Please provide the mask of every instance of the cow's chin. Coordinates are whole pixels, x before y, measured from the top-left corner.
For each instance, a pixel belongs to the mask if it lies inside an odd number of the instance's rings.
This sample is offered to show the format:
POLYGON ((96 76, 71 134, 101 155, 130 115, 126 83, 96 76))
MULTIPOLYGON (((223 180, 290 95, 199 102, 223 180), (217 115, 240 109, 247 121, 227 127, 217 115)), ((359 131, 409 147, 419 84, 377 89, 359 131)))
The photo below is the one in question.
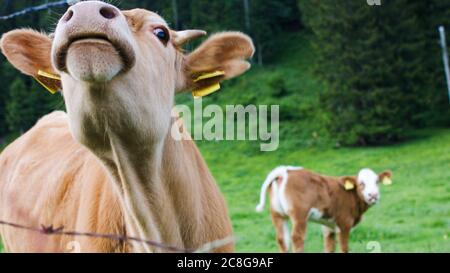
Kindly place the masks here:
POLYGON ((76 79, 82 81, 90 83, 105 83, 110 81, 122 71, 124 67, 122 58, 117 50, 113 46, 113 45, 105 41, 97 40, 85 40, 81 41, 75 42, 68 48, 66 63, 69 74, 76 79))

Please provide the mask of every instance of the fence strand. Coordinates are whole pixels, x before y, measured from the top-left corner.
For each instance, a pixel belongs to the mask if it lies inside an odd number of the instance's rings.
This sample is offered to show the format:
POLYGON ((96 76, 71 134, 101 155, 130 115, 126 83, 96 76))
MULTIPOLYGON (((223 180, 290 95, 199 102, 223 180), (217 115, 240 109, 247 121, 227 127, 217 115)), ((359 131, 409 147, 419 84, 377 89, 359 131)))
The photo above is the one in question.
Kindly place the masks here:
POLYGON ((88 232, 65 231, 63 227, 54 228, 53 225, 49 226, 45 226, 43 225, 39 228, 32 227, 10 222, 0 220, 0 225, 7 226, 18 229, 25 230, 49 236, 53 236, 57 235, 64 236, 75 236, 95 238, 100 238, 124 242, 135 242, 147 244, 148 246, 160 249, 166 251, 178 253, 205 253, 210 252, 234 242, 234 237, 230 237, 205 244, 205 245, 197 249, 184 249, 173 246, 167 245, 157 242, 140 238, 121 235, 108 234, 104 234, 88 232))
POLYGON ((52 2, 36 6, 28 7, 22 10, 8 15, 0 16, 0 20, 7 20, 30 13, 39 11, 47 9, 54 7, 68 5, 72 5, 77 2, 79 2, 76 0, 64 0, 60 1, 52 2))

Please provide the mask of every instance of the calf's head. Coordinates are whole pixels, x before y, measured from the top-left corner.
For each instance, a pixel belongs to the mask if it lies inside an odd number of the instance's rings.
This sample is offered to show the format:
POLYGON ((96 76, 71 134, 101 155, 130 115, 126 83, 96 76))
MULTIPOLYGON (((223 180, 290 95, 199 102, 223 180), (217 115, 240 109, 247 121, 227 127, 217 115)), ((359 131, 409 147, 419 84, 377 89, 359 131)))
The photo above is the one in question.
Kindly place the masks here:
POLYGON ((344 186, 346 190, 356 190, 359 196, 370 206, 375 205, 379 201, 381 196, 379 186, 382 183, 387 184, 391 184, 392 173, 389 171, 385 171, 377 175, 373 170, 369 169, 362 169, 356 177, 344 177, 342 180, 344 186))
POLYGON ((220 81, 238 76, 251 67, 246 60, 254 54, 254 47, 250 38, 242 33, 234 32, 224 32, 212 36, 190 54, 184 54, 181 47, 190 40, 205 35, 204 31, 197 30, 177 31, 171 30, 163 18, 152 12, 140 9, 122 11, 112 5, 99 1, 84 1, 70 7, 59 21, 54 34, 50 35, 27 29, 14 30, 3 35, 0 45, 3 53, 12 64, 25 74, 35 77, 51 89, 62 89, 69 117, 72 132, 79 141, 92 149, 105 141, 105 131, 113 134, 120 139, 136 139, 136 145, 142 145, 145 138, 156 142, 164 138, 169 129, 174 97, 177 92, 201 89, 217 85, 220 81), (53 79, 43 76, 42 72, 54 75, 53 79), (208 73, 210 77, 200 77, 208 73))

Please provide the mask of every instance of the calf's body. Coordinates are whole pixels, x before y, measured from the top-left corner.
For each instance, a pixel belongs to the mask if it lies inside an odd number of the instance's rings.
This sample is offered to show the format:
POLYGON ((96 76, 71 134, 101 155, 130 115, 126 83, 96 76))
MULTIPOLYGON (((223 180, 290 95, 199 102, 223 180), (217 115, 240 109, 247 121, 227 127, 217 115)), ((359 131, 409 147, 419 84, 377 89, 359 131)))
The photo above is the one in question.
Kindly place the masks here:
MULTIPOLYGON (((276 230, 277 241, 281 252, 288 252, 291 239, 293 244, 293 251, 298 252, 303 252, 307 225, 308 221, 322 224, 323 229, 326 252, 335 252, 336 235, 339 235, 339 240, 342 252, 349 252, 348 243, 351 229, 358 224, 369 207, 377 202, 379 198, 379 192, 373 199, 366 200, 364 191, 365 183, 371 183, 361 174, 357 176, 335 177, 324 176, 301 168, 287 167, 279 167, 270 173, 263 186, 261 193, 261 201, 256 211, 262 211, 265 200, 265 191, 269 189, 270 203, 270 210, 274 226, 276 230), (290 219, 292 226, 292 233, 289 232, 288 224, 290 219)), ((382 174, 374 183, 386 176, 390 176, 390 171, 382 174)))

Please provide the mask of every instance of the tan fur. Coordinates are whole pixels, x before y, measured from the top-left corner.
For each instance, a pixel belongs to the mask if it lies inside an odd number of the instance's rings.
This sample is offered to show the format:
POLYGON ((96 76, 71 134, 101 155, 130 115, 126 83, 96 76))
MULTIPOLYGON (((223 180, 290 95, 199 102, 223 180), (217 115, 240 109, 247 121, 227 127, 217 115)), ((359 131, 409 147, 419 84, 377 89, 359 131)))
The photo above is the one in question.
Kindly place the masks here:
MULTIPOLYGON (((292 224, 292 234, 293 250, 296 252, 303 252, 307 225, 310 211, 313 208, 323 213, 323 219, 334 223, 333 227, 324 226, 324 243, 326 252, 335 252, 336 232, 334 226, 338 228, 339 239, 341 251, 345 253, 349 251, 348 241, 351 229, 357 225, 361 220, 364 213, 370 206, 365 202, 361 192, 361 186, 358 184, 355 176, 337 177, 331 177, 325 176, 306 170, 290 170, 288 173, 288 179, 285 192, 285 197, 289 205, 289 209, 286 214, 282 214, 273 209, 273 184, 269 187, 270 195, 271 211, 273 222, 277 235, 277 241, 281 252, 288 252, 283 240, 283 221, 290 220, 292 224), (345 181, 351 182, 356 187, 352 190, 344 189, 345 181)), ((380 175, 381 180, 386 176, 392 177, 390 172, 385 172, 380 175)), ((277 180, 272 183, 280 183, 281 180, 277 180)))
MULTIPOLYGON (((0 219, 36 226, 43 225, 64 226, 66 230, 119 234, 139 237, 182 248, 195 248, 212 241, 226 238, 233 233, 225 203, 213 178, 193 141, 175 141, 170 134, 170 129, 175 120, 170 116, 176 90, 191 89, 192 74, 204 72, 186 68, 189 60, 204 61, 190 55, 185 56, 174 44, 163 45, 153 34, 152 28, 160 26, 168 28, 164 20, 154 13, 140 9, 121 12, 111 5, 97 1, 85 1, 70 7, 74 12, 71 20, 63 16, 56 29, 51 52, 49 38, 29 30, 20 30, 4 35, 0 43, 3 52, 11 63, 24 73, 31 75, 38 69, 48 69, 52 54, 54 72, 61 76, 64 96, 68 113, 56 112, 45 117, 31 130, 8 147, 0 156, 0 219), (126 52, 119 58, 109 43, 92 41, 88 44, 80 44, 70 47, 65 60, 58 54, 67 46, 68 36, 84 34, 79 31, 103 32, 126 52), (112 8, 119 15, 109 21, 98 16, 100 7, 112 8), (99 83, 87 73, 104 73, 114 77, 110 81, 99 83), (22 46, 23 39, 30 35, 37 37, 34 47, 22 46), (97 58, 95 54, 112 54, 112 58, 101 59, 92 67, 92 57, 97 58), (114 67, 122 72, 116 75, 111 74, 114 67)), ((83 252, 158 252, 165 251, 141 243, 125 244, 102 239, 49 237, 4 227, 0 231, 7 250, 13 252, 64 252, 68 242, 75 240, 79 242, 83 252)), ((254 48, 250 39, 242 40, 243 34, 224 34, 217 36, 201 48, 207 52, 210 46, 220 48, 217 43, 235 40, 234 46, 229 44, 221 48, 233 51, 246 52, 246 56, 217 51, 205 61, 208 67, 219 67, 228 60, 245 59, 254 48)), ((233 252, 234 246, 230 244, 214 251, 221 252, 233 252)))
POLYGON ((37 71, 33 68, 38 67, 49 73, 55 73, 50 61, 48 54, 51 49, 51 39, 46 35, 36 31, 25 29, 14 30, 3 35, 0 45, 1 51, 9 54, 5 54, 9 62, 14 62, 15 67, 21 71, 21 72, 30 76, 37 76, 37 71), (25 32, 28 35, 24 35, 25 32))
MULTIPOLYGON (((127 235, 123 215, 123 209, 106 170, 94 155, 74 140, 69 131, 67 115, 62 112, 55 112, 45 117, 32 129, 5 149, 0 159, 0 218, 35 227, 42 225, 58 227, 63 226, 68 230, 123 235, 127 235)), ((193 141, 173 142, 169 137, 164 156, 164 171, 167 184, 170 188, 171 201, 178 209, 179 226, 172 227, 177 229, 182 227, 186 230, 179 230, 183 235, 185 242, 178 247, 190 248, 231 235, 231 230, 226 213, 226 207, 210 173, 193 141), (197 211, 196 218, 190 212, 193 208, 197 211)), ((0 231, 7 251, 16 252, 60 252, 65 251, 70 241, 79 241, 83 252, 122 252, 131 250, 128 245, 105 239, 74 238, 66 237, 52 237, 1 226, 0 231)), ((231 251, 233 246, 228 246, 216 251, 231 251)))
MULTIPOLYGON (((74 141, 68 129, 67 116, 62 112, 56 112, 41 119, 36 126, 5 149, 0 158, 0 218, 26 225, 37 227, 41 225, 58 227, 63 226, 67 229, 87 232, 92 231, 115 234, 125 234, 122 211, 105 170, 92 153, 74 141)), ((84 243, 86 238, 52 237, 1 226, 0 231, 7 251, 16 252, 61 252, 66 250, 66 245, 71 241, 76 240, 81 243, 82 251, 88 252, 117 251, 125 250, 126 246, 113 241, 99 239, 84 243)))
POLYGON ((245 60, 253 56, 255 50, 249 37, 239 32, 225 32, 213 35, 191 54, 187 58, 184 69, 189 76, 191 77, 187 79, 187 86, 191 89, 206 87, 223 80, 235 77, 243 73, 249 69, 251 65, 245 60), (224 71, 225 75, 195 83, 191 82, 202 73, 209 71, 224 71))
POLYGON ((0 46, 2 52, 10 52, 6 56, 9 61, 14 61, 16 68, 25 74, 34 77, 38 79, 49 87, 55 90, 61 89, 61 83, 52 79, 46 78, 38 75, 38 71, 30 68, 36 67, 40 67, 41 70, 48 73, 56 74, 48 57, 48 53, 51 49, 51 39, 46 35, 42 33, 30 30, 16 30, 8 33, 3 36, 0 46), (25 31, 28 35, 23 35, 25 31), (42 40, 47 41, 42 44, 42 40), (27 54, 32 54, 31 56, 27 54))

